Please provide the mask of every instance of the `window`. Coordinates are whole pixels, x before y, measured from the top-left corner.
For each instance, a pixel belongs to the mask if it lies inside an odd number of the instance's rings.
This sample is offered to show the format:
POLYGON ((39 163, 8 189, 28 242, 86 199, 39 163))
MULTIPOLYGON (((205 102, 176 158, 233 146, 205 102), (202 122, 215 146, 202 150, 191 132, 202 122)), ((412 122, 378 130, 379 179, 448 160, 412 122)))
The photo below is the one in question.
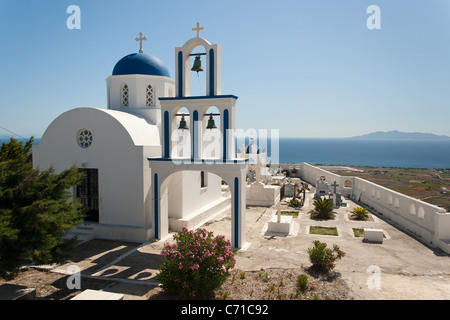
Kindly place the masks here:
POLYGON ((154 106, 155 99, 154 98, 154 90, 151 84, 146 87, 146 106, 154 106))
POLYGON ((84 149, 88 148, 92 144, 93 138, 91 131, 90 131, 86 129, 81 129, 83 130, 78 131, 78 135, 77 140, 80 147, 84 149))
POLYGON ((129 89, 127 84, 123 84, 122 86, 121 95, 121 107, 128 107, 129 105, 129 89))

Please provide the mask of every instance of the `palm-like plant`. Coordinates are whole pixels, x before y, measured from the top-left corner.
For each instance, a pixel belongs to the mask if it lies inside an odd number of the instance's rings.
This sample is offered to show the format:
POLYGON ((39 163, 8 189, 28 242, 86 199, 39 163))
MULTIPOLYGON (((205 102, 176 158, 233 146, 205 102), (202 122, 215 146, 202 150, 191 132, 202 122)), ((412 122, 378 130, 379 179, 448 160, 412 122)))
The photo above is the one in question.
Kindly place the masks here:
POLYGON ((354 208, 352 212, 352 216, 354 216, 356 220, 365 220, 369 217, 367 208, 366 208, 356 207, 358 208, 354 208))
POLYGON ((318 198, 313 202, 314 208, 311 212, 311 218, 322 219, 334 219, 333 208, 333 203, 331 200, 327 199, 318 198))

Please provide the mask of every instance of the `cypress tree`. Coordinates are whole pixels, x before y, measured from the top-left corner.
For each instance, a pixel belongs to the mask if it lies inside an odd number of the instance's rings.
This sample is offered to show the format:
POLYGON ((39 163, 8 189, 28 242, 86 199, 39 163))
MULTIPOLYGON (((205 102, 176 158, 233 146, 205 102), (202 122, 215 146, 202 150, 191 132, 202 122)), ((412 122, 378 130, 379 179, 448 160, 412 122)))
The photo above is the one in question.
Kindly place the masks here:
POLYGON ((83 176, 75 166, 56 175, 54 168, 50 168, 46 170, 33 169, 31 153, 33 138, 23 144, 12 137, 9 143, 3 143, 0 149, 0 277, 8 280, 14 278, 23 264, 45 264, 63 262, 69 249, 74 245, 76 239, 64 240, 65 233, 83 221, 83 214, 79 200, 70 201, 72 194, 69 190, 81 182, 83 176))

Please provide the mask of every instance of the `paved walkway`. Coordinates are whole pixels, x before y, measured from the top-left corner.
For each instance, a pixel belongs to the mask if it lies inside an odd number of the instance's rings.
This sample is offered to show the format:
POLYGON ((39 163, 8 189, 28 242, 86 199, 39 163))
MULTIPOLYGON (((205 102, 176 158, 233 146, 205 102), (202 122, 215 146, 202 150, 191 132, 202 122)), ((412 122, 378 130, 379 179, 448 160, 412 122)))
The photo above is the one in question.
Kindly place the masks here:
MULTIPOLYGON (((304 207, 300 211, 299 217, 294 219, 293 232, 288 235, 267 233, 267 223, 276 212, 276 208, 254 207, 247 207, 247 246, 238 252, 236 268, 243 270, 256 270, 272 268, 298 268, 311 266, 306 251, 315 239, 325 242, 330 246, 337 244, 347 255, 338 262, 335 270, 350 286, 355 299, 450 299, 450 257, 441 251, 430 248, 384 220, 381 215, 371 213, 372 221, 363 222, 353 221, 348 218, 351 210, 358 205, 347 199, 348 206, 337 209, 336 219, 331 221, 318 221, 310 219, 308 213, 312 206, 312 193, 309 193, 304 207), (382 244, 366 243, 354 236, 352 228, 364 228, 371 227, 383 229, 386 237, 382 244), (337 227, 339 236, 330 236, 309 234, 309 227, 313 225, 337 227)), ((84 279, 110 279, 116 284, 109 291, 125 293, 125 299, 143 299, 145 294, 156 285, 155 277, 159 266, 164 258, 159 254, 165 241, 141 244, 102 240, 93 240, 78 246, 73 262, 53 269, 54 272, 67 273, 68 265, 75 264, 81 268, 84 279)), ((203 226, 217 235, 222 234, 230 239, 231 233, 231 212, 228 210, 214 217, 203 226)))

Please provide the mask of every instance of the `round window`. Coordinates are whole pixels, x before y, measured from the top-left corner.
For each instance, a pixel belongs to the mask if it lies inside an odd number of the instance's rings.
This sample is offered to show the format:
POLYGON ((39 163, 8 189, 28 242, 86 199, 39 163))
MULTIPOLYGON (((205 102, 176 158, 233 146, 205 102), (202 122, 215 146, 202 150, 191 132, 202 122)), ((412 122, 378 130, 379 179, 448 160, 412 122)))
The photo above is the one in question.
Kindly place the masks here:
POLYGON ((83 129, 78 132, 78 134, 77 139, 78 143, 81 148, 88 148, 92 143, 93 137, 91 131, 90 131, 86 129, 83 129))

